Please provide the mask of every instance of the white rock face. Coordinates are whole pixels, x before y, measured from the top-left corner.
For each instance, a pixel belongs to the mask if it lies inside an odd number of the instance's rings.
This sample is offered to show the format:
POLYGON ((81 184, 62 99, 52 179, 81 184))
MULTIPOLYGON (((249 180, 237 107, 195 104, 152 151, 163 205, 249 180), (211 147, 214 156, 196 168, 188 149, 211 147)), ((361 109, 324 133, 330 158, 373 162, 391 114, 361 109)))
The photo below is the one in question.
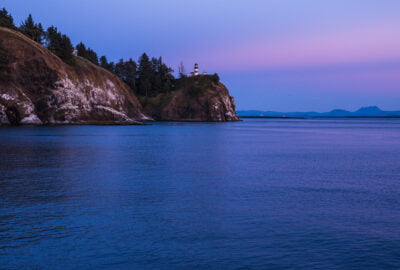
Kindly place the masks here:
MULTIPOLYGON (((120 93, 112 81, 107 80, 104 88, 97 87, 87 79, 82 83, 75 83, 67 77, 60 80, 55 83, 55 89, 51 89, 43 96, 42 103, 45 103, 46 113, 41 113, 41 120, 37 114, 38 110, 30 98, 25 95, 23 91, 16 89, 1 90, 0 97, 0 124, 10 124, 10 120, 7 115, 7 108, 13 108, 17 113, 19 117, 19 123, 29 125, 52 124, 69 124, 95 122, 109 122, 133 124, 138 122, 127 115, 130 113, 125 110, 127 102, 126 97, 120 93)), ((136 120, 153 120, 140 112, 136 120)))
MULTIPOLYGON (((119 94, 113 82, 107 80, 106 86, 104 89, 96 86, 87 80, 83 83, 75 83, 67 77, 66 79, 61 80, 56 83, 57 88, 53 90, 51 97, 49 95, 48 106, 54 108, 54 115, 60 115, 64 118, 63 123, 72 123, 77 121, 80 119, 90 119, 90 116, 101 110, 107 111, 107 113, 115 116, 115 121, 134 121, 127 116, 127 112, 124 110, 125 98, 123 95, 119 94)), ((60 123, 60 120, 55 119, 50 119, 50 123, 60 123)))
POLYGON ((33 114, 32 114, 28 116, 23 118, 20 123, 22 124, 33 125, 38 125, 42 124, 42 122, 38 117, 37 115, 33 114))
POLYGON ((22 92, 15 90, 10 90, 5 93, 0 93, 0 124, 10 124, 14 119, 9 119, 9 115, 7 115, 7 111, 12 111, 16 117, 21 124, 32 124, 36 125, 38 124, 42 124, 42 122, 38 117, 35 112, 35 107, 29 98, 22 92))
POLYGON ((226 88, 220 85, 218 88, 217 95, 213 96, 212 101, 213 99, 213 102, 210 108, 210 113, 213 117, 214 122, 215 121, 235 121, 239 120, 239 118, 236 113, 235 108, 235 104, 234 100, 230 95, 229 97, 229 93, 226 88))
POLYGON ((10 123, 7 116, 6 111, 6 107, 0 104, 0 125, 2 125, 6 124, 6 125, 10 124, 10 123))

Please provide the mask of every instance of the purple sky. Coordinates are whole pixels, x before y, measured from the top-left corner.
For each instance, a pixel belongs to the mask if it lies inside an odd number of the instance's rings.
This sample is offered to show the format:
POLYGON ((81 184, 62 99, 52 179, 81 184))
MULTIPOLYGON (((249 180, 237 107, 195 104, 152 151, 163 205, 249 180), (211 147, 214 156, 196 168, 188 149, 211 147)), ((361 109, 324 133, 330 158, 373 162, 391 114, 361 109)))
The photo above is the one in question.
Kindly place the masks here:
POLYGON ((107 55, 110 60, 132 57, 136 58, 144 51, 153 56, 162 56, 169 65, 176 69, 181 60, 185 63, 187 70, 191 69, 194 62, 198 62, 201 70, 211 73, 217 72, 235 97, 238 109, 255 109, 289 111, 325 111, 335 108, 354 110, 362 106, 375 105, 387 110, 400 109, 400 0, 328 0, 324 1, 308 0, 207 0, 198 1, 184 0, 156 0, 146 1, 124 0, 72 0, 68 1, 54 0, 0 0, 0 6, 6 7, 13 15, 18 24, 30 13, 47 27, 52 24, 71 37, 75 44, 82 41, 101 55, 107 55))

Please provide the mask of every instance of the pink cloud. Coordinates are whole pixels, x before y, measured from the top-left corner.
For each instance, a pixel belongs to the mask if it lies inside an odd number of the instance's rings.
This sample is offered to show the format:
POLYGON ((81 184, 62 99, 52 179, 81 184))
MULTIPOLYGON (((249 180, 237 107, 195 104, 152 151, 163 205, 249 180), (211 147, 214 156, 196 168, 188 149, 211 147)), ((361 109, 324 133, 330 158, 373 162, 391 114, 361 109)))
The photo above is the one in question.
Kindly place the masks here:
POLYGON ((208 66, 217 70, 242 70, 288 68, 348 64, 395 60, 400 59, 400 35, 396 35, 395 29, 400 29, 400 23, 386 23, 381 25, 365 26, 364 28, 350 29, 341 29, 341 31, 337 31, 306 36, 292 36, 284 39, 276 40, 269 40, 268 37, 252 40, 248 42, 236 44, 229 44, 224 47, 215 48, 206 53, 197 56, 198 59, 207 59, 208 66))

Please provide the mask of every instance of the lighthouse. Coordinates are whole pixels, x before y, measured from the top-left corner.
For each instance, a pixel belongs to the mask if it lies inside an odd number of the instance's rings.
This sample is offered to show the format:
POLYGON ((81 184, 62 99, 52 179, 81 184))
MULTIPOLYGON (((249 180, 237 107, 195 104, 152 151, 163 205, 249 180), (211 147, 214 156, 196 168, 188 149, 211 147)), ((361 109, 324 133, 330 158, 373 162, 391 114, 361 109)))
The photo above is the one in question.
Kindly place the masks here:
POLYGON ((199 65, 196 63, 194 64, 194 68, 193 72, 190 72, 189 77, 197 76, 202 75, 208 75, 206 74, 208 73, 204 72, 201 74, 200 75, 199 69, 199 65))

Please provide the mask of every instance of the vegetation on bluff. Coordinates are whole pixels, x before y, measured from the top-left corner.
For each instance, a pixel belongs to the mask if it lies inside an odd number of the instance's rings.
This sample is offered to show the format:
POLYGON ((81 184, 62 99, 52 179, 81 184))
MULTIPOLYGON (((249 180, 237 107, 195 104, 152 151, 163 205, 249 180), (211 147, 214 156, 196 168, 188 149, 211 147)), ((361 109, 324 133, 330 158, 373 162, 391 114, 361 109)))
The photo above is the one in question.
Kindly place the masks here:
POLYGON ((53 26, 52 26, 47 29, 46 36, 46 42, 47 48, 60 58, 65 62, 69 64, 73 64, 74 60, 72 52, 73 50, 73 46, 68 36, 59 32, 57 28, 53 26))
POLYGON ((21 24, 20 29, 24 34, 33 40, 41 44, 42 44, 46 37, 46 33, 43 28, 41 23, 36 24, 33 20, 32 16, 33 15, 29 14, 28 18, 21 24))
POLYGON ((1 11, 0 9, 0 26, 3 27, 11 28, 15 30, 16 29, 17 29, 14 24, 14 21, 12 15, 8 13, 8 12, 4 7, 1 11))
POLYGON ((215 87, 215 85, 219 83, 219 76, 216 74, 212 75, 204 75, 191 77, 187 77, 185 76, 177 80, 176 81, 176 89, 182 90, 186 93, 188 97, 199 97, 205 94, 206 89, 209 89, 215 87))
MULTIPOLYGON (((182 63, 179 68, 179 79, 176 79, 173 75, 174 70, 164 63, 161 57, 149 57, 145 52, 140 56, 137 62, 131 58, 127 60, 121 59, 117 62, 109 62, 106 56, 99 57, 96 52, 81 42, 74 48, 69 37, 61 33, 56 27, 51 26, 45 31, 41 23, 36 23, 30 13, 27 19, 18 27, 14 25, 14 21, 12 16, 4 7, 0 12, 0 26, 9 28, 19 31, 31 39, 44 46, 60 58, 66 63, 70 65, 77 65, 78 63, 72 52, 76 49, 77 55, 88 60, 93 64, 98 65, 119 77, 131 90, 136 95, 140 97, 152 98, 162 94, 167 94, 180 89, 187 92, 188 96, 197 97, 202 95, 205 89, 210 87, 210 83, 219 83, 219 78, 217 74, 211 75, 204 75, 193 77, 187 77, 182 63)), ((0 46, 0 69, 7 59, 7 55, 2 55, 0 46)))
POLYGON ((81 41, 76 47, 78 57, 79 56, 85 58, 91 62, 96 65, 99 65, 99 62, 98 57, 96 52, 90 48, 86 48, 86 47, 81 41))
POLYGON ((118 123, 131 124, 137 124, 139 120, 150 119, 142 112, 142 108, 136 97, 126 84, 121 81, 117 76, 81 57, 73 57, 75 63, 67 64, 54 54, 22 33, 8 28, 0 27, 1 60, 0 83, 0 124, 31 124, 35 125, 44 124, 114 124, 118 123))
POLYGON ((168 93, 161 93, 153 97, 147 97, 143 96, 139 98, 141 102, 144 112, 155 120, 170 121, 237 121, 239 119, 235 111, 235 104, 227 89, 219 80, 218 75, 199 75, 201 76, 183 77, 176 80, 176 84, 174 90, 168 93))
POLYGON ((41 23, 35 23, 33 19, 31 14, 29 14, 28 18, 21 24, 19 28, 14 25, 14 21, 12 16, 4 7, 0 12, 0 26, 16 30, 24 34, 28 37, 42 45, 45 45, 49 50, 62 59, 65 63, 73 64, 73 57, 72 53, 73 49, 73 46, 68 36, 59 32, 56 27, 50 26, 45 32, 41 23))

